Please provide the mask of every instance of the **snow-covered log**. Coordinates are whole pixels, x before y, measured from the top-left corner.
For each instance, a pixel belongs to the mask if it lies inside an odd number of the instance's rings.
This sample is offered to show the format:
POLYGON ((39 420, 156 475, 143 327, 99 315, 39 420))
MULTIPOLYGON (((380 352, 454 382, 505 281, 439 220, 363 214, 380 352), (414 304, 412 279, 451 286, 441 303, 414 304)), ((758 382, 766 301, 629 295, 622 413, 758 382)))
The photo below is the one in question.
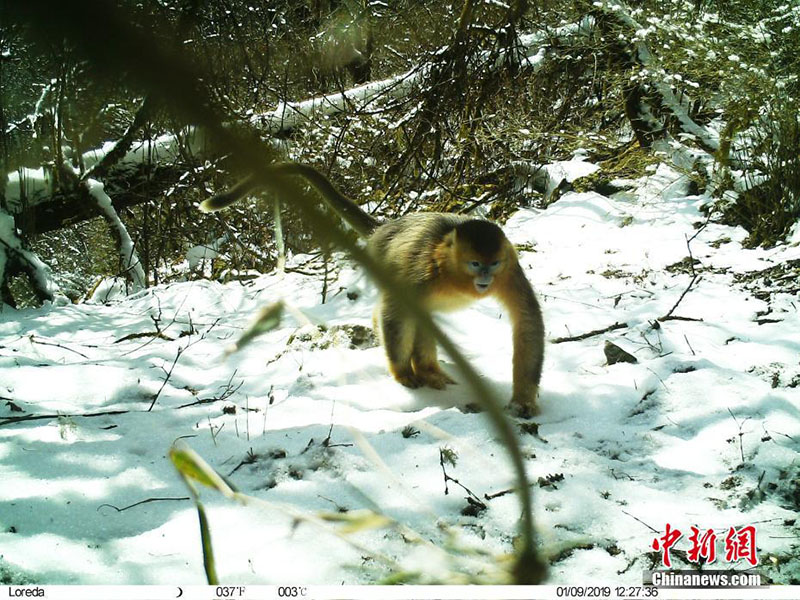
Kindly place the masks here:
MULTIPOLYGON (((57 289, 46 266, 25 247, 17 234, 17 229, 31 236, 59 229, 77 222, 101 216, 105 219, 117 244, 123 271, 134 289, 142 289, 146 281, 144 270, 135 251, 135 245, 118 214, 121 209, 148 201, 154 196, 137 185, 131 185, 132 177, 138 184, 141 179, 141 165, 151 162, 154 166, 146 181, 147 187, 157 194, 178 181, 185 170, 174 166, 186 146, 190 152, 202 153, 205 147, 202 135, 192 128, 182 136, 171 134, 161 136, 153 140, 133 140, 133 123, 120 140, 86 152, 80 158, 87 171, 81 180, 76 177, 76 185, 57 190, 53 190, 53 181, 46 169, 21 168, 9 174, 4 187, 5 205, 9 213, 0 211, 0 216, 6 224, 2 233, 3 269, 13 266, 15 271, 27 274, 38 297, 43 300, 53 299, 57 289), (119 190, 113 201, 104 190, 104 184, 90 177, 92 173, 104 173, 106 182, 115 181, 119 190)), ((135 121, 141 121, 141 115, 148 111, 146 100, 135 121)))
MULTIPOLYGON (((271 112, 254 115, 251 119, 251 124, 272 135, 293 130, 310 119, 313 115, 333 115, 352 109, 358 111, 374 109, 380 102, 387 100, 401 100, 407 97, 418 84, 425 81, 431 70, 433 64, 427 63, 413 68, 399 75, 366 84, 341 92, 320 96, 297 102, 282 102, 271 112)), ((540 69, 548 49, 556 44, 563 45, 571 38, 577 35, 588 35, 594 21, 590 16, 577 23, 567 25, 548 32, 537 32, 519 36, 519 44, 509 49, 500 52, 494 64, 494 68, 500 68, 508 57, 508 53, 512 52, 523 57, 520 61, 522 68, 540 69)), ((480 58, 486 60, 491 56, 488 51, 483 51, 480 58)), ((435 53, 437 56, 445 52, 444 48, 435 53)))
MULTIPOLYGON (((105 143, 102 147, 84 152, 79 159, 86 171, 80 179, 84 181, 95 174, 102 174, 104 183, 117 182, 120 191, 113 199, 113 207, 117 210, 148 201, 152 196, 141 189, 140 170, 142 165, 151 163, 152 169, 145 183, 152 191, 163 190, 176 182, 185 171, 174 166, 181 158, 183 148, 195 156, 201 156, 207 151, 204 136, 195 128, 190 128, 181 135, 165 134, 151 140, 133 140, 131 134, 133 124, 118 141, 105 143), (139 187, 137 194, 126 191, 139 187), (131 184, 130 178, 136 179, 137 186, 131 184)), ((47 169, 20 168, 8 174, 5 190, 5 201, 8 212, 15 217, 17 227, 32 236, 59 229, 71 224, 103 215, 94 202, 87 202, 85 185, 77 185, 70 189, 54 189, 52 177, 47 169)), ((146 100, 136 118, 144 112, 146 100)))
MULTIPOLYGON (((111 176, 124 178, 127 174, 135 172, 144 164, 151 164, 155 170, 166 169, 173 163, 182 160, 183 149, 196 156, 202 156, 206 151, 206 142, 202 132, 195 128, 189 128, 180 135, 170 133, 159 136, 154 139, 138 140, 131 139, 131 126, 119 140, 105 143, 100 147, 86 151, 80 157, 80 161, 87 172, 82 175, 76 172, 76 178, 85 180, 90 177, 99 179, 99 172, 105 177, 111 176)), ((37 205, 57 201, 60 193, 66 193, 53 188, 53 178, 46 168, 32 169, 23 167, 9 173, 5 189, 5 199, 8 212, 17 215, 37 205)), ((64 169, 72 169, 70 165, 64 165, 64 169)))
POLYGON ((13 218, 7 214, 0 211, 0 287, 3 293, 3 300, 8 302, 7 293, 8 278, 16 272, 23 272, 27 274, 36 295, 42 301, 55 299, 59 291, 58 286, 53 280, 50 269, 36 255, 25 248, 22 241, 17 234, 13 218))
POLYGON ((134 243, 116 211, 109 196, 105 193, 103 184, 96 180, 90 178, 85 183, 90 196, 94 199, 116 242, 120 257, 120 263, 124 276, 132 283, 134 291, 144 288, 146 284, 146 277, 140 260, 136 251, 134 243))
POLYGON ((155 102, 152 96, 147 96, 143 101, 133 120, 121 137, 105 155, 85 173, 82 179, 86 180, 90 177, 96 179, 103 178, 109 171, 112 168, 125 159, 130 153, 131 149, 134 144, 139 131, 150 118, 154 111, 155 107, 155 102))
MULTIPOLYGON (((24 203, 12 199, 8 210, 14 218, 19 229, 31 236, 58 230, 70 225, 101 216, 101 211, 87 196, 86 186, 80 185, 75 189, 55 192, 51 195, 45 179, 40 170, 25 169, 22 184, 15 178, 14 184, 23 186, 27 193, 32 193, 24 203), (40 176, 33 180, 28 176, 32 171, 40 176)), ((141 175, 133 171, 129 173, 115 173, 105 179, 106 185, 113 182, 118 191, 114 193, 112 200, 113 206, 117 211, 149 201, 179 180, 186 170, 170 165, 154 168, 147 180, 143 181, 141 175), (136 181, 137 186, 129 185, 130 181, 136 181)))

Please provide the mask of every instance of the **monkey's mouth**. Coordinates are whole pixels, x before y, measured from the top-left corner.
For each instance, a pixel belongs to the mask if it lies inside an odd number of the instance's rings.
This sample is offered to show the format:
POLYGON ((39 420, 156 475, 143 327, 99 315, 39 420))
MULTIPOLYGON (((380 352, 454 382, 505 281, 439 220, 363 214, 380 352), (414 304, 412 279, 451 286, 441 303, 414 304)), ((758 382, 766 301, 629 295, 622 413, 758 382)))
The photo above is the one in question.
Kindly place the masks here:
POLYGON ((484 293, 489 290, 490 284, 486 283, 480 283, 476 282, 475 285, 476 290, 480 293, 484 293))

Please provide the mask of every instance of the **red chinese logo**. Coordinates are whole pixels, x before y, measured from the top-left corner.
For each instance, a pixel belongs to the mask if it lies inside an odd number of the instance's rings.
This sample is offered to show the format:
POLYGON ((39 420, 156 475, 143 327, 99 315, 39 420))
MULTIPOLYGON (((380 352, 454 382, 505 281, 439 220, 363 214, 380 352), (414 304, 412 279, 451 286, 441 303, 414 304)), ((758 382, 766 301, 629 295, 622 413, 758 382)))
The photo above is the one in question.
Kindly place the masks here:
POLYGON ((754 567, 757 563, 755 537, 757 532, 753 525, 736 530, 731 526, 725 538, 726 560, 730 562, 736 562, 742 559, 746 559, 754 567))
POLYGON ((673 545, 679 540, 683 533, 676 529, 672 529, 671 525, 667 522, 664 536, 654 539, 652 543, 652 548, 657 551, 661 549, 663 554, 662 559, 663 564, 667 567, 671 567, 670 550, 673 545))
MULTIPOLYGON (((756 526, 749 525, 737 529, 730 527, 725 538, 725 560, 733 563, 744 559, 752 566, 757 565, 756 546, 756 526)), ((687 557, 690 562, 699 562, 712 563, 717 559, 716 548, 717 536, 711 528, 704 531, 692 525, 689 540, 691 547, 687 553, 687 557)), ((667 522, 664 535, 653 539, 652 546, 653 550, 662 552, 662 562, 665 567, 671 568, 670 551, 683 534, 680 530, 674 528, 667 522)))
POLYGON ((697 527, 691 526, 692 534, 689 538, 692 546, 687 555, 690 562, 700 562, 702 558, 705 563, 713 563, 716 559, 716 535, 712 529, 708 529, 701 536, 700 531, 697 527))

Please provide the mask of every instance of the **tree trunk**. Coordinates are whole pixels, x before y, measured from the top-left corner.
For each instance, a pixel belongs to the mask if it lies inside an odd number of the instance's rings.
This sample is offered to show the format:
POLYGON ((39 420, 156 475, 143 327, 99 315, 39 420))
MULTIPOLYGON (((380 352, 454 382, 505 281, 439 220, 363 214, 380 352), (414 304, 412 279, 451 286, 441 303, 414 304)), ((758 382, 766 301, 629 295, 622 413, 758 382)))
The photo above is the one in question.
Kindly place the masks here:
MULTIPOLYGON (((101 212, 95 201, 89 196, 87 187, 80 185, 73 190, 57 192, 51 199, 44 200, 25 207, 20 212, 12 213, 17 228, 26 236, 34 236, 63 228, 84 221, 101 216, 101 212)), ((139 173, 124 178, 112 177, 106 178, 105 183, 108 189, 112 190, 112 205, 117 212, 151 200, 177 181, 186 170, 173 166, 157 167, 150 178, 145 178, 139 173)))

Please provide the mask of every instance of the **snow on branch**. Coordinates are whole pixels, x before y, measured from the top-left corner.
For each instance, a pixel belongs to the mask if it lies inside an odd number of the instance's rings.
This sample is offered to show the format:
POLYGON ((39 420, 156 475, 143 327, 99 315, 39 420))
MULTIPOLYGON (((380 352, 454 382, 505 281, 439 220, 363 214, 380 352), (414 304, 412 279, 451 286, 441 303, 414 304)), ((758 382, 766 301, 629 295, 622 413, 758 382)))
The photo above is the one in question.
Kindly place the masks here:
MULTIPOLYGON (((386 99, 398 100, 407 97, 416 86, 426 79, 432 68, 431 62, 415 67, 399 75, 366 84, 347 90, 296 102, 280 102, 274 111, 256 115, 251 118, 251 124, 267 130, 272 135, 294 129, 314 115, 334 115, 345 111, 351 107, 361 110, 373 109, 379 101, 386 99)), ((514 47, 501 51, 494 62, 494 68, 500 68, 510 53, 520 54, 524 57, 520 60, 521 66, 537 70, 541 67, 546 54, 546 49, 557 41, 560 45, 574 35, 588 35, 594 22, 590 16, 577 23, 567 25, 548 32, 538 32, 519 36, 519 44, 514 47)), ((488 51, 482 51, 481 58, 488 59, 492 53, 488 51)), ((445 47, 433 54, 437 56, 444 54, 445 47)))
POLYGON ((130 280, 136 290, 144 288, 146 283, 145 273, 136 251, 134 243, 112 204, 110 197, 105 193, 103 184, 96 180, 89 178, 85 183, 91 197, 95 200, 111 230, 112 234, 116 239, 121 261, 122 268, 126 278, 130 280))
POLYGON ((280 102, 273 112, 254 116, 251 121, 255 125, 267 129, 270 134, 276 134, 282 131, 292 130, 315 114, 330 115, 345 111, 349 106, 356 105, 363 110, 379 100, 385 98, 397 99, 405 96, 427 73, 427 67, 416 67, 403 74, 367 84, 341 92, 317 97, 298 102, 280 102))
POLYGON ((155 109, 155 102, 152 96, 147 96, 142 102, 133 120, 121 137, 105 155, 85 173, 82 179, 86 180, 91 177, 95 179, 102 178, 112 168, 126 157, 134 143, 135 137, 139 131, 150 118, 155 109))
MULTIPOLYGON (((719 136, 711 130, 696 123, 689 114, 688 108, 691 102, 689 97, 682 93, 680 100, 669 85, 664 80, 656 80, 651 77, 653 87, 658 93, 664 106, 678 119, 684 132, 694 135, 698 141, 705 149, 715 152, 720 148, 719 136)), ((646 29, 630 15, 631 10, 615 0, 611 2, 595 2, 595 6, 601 10, 607 15, 633 32, 639 32, 646 29)), ((655 66, 656 60, 645 43, 639 39, 632 43, 636 51, 636 56, 641 66, 645 67, 645 72, 651 67, 655 66)))
MULTIPOLYGON (((196 128, 190 127, 181 136, 170 133, 159 136, 154 139, 138 140, 131 142, 106 142, 100 147, 86 151, 81 156, 81 162, 87 170, 84 180, 94 175, 93 168, 104 163, 102 170, 106 176, 113 165, 115 173, 124 173, 126 168, 133 170, 145 163, 152 162, 157 164, 177 160, 181 157, 182 145, 187 146, 189 152, 202 156, 206 147, 205 136, 196 128), (112 159, 106 158, 114 153, 123 154, 112 159), (125 154, 119 153, 121 147, 126 147, 125 154)), ((52 178, 48 169, 43 167, 36 169, 22 167, 8 174, 5 192, 5 198, 8 211, 15 216, 36 205, 51 202, 54 191, 52 178)), ((71 165, 63 165, 68 169, 72 169, 71 165)))
POLYGON ((50 269, 33 253, 24 248, 22 241, 17 234, 13 217, 0 210, 0 287, 6 287, 13 265, 29 275, 35 293, 42 300, 54 300, 59 292, 58 286, 53 280, 50 269))

